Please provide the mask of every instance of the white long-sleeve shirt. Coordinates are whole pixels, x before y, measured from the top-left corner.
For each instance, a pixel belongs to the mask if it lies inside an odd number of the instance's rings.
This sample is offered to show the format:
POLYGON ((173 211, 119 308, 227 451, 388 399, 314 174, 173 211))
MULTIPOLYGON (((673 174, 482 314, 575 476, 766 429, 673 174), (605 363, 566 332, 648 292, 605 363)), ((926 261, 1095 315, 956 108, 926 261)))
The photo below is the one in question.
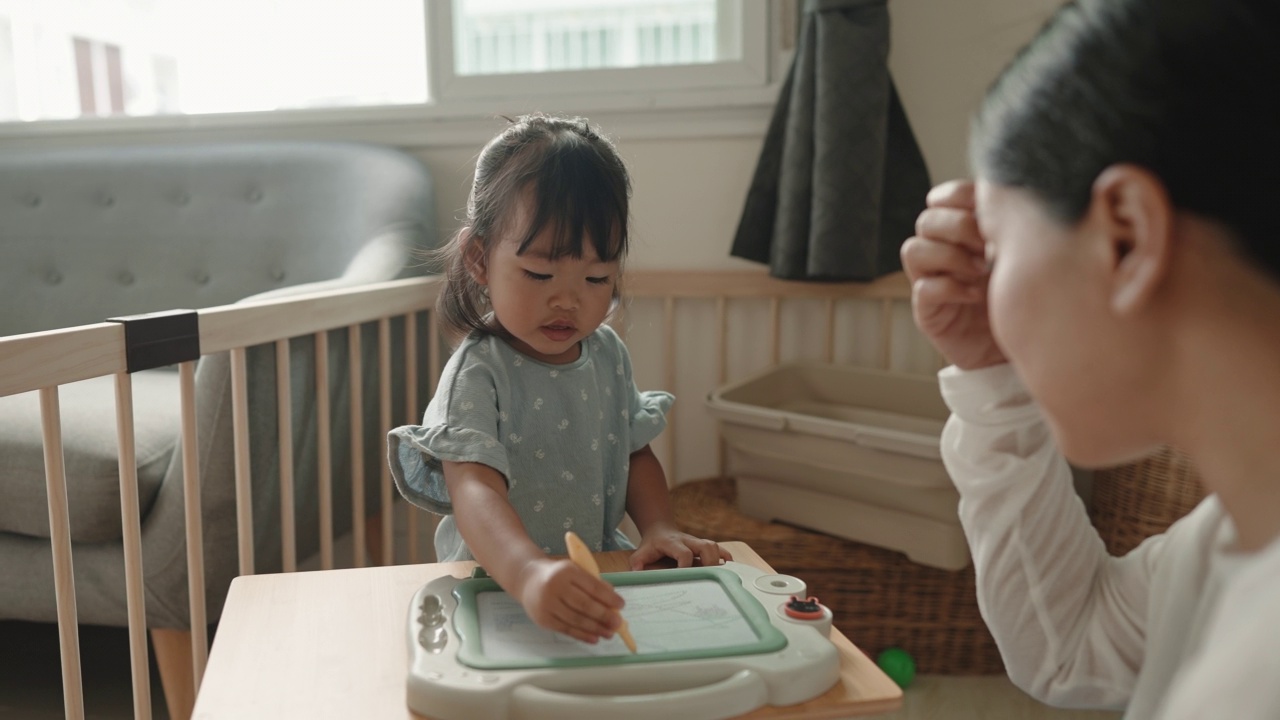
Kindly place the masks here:
POLYGON ((944 370, 939 373, 943 395, 953 414, 942 436, 942 456, 961 497, 959 511, 975 564, 980 611, 995 638, 1013 683, 1041 701, 1058 706, 1126 709, 1126 718, 1280 720, 1280 540, 1253 554, 1236 552, 1234 524, 1213 495, 1161 535, 1151 537, 1123 558, 1108 555, 1075 491, 1068 466, 1057 449, 1040 412, 1009 365, 974 371, 944 370))

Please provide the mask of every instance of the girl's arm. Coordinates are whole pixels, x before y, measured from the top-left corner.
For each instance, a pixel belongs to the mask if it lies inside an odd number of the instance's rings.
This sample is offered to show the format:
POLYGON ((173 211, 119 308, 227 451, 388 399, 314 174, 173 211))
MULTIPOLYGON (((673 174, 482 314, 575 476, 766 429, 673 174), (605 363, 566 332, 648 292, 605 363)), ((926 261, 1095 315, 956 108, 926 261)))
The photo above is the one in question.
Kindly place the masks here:
POLYGON ((664 471, 649 445, 631 454, 627 494, 627 510, 641 535, 641 545, 631 557, 631 566, 635 571, 664 557, 676 559, 679 567, 690 567, 697 556, 705 567, 719 565, 722 560, 732 560, 732 555, 714 541, 697 538, 680 531, 675 522, 664 471))
POLYGON ((611 637, 619 624, 623 600, 607 582, 593 576, 566 558, 552 559, 533 543, 508 497, 505 479, 499 472, 484 464, 443 462, 444 475, 459 533, 478 562, 499 585, 522 604, 527 614, 539 625, 593 644, 601 637, 611 637))

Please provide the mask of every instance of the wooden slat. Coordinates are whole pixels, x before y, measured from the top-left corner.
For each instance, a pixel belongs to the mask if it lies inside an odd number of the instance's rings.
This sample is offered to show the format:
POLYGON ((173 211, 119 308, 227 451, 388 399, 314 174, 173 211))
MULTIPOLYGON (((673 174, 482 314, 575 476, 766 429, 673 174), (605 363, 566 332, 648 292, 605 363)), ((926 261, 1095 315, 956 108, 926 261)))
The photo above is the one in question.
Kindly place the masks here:
POLYGON ((179 364, 180 400, 183 471, 184 515, 186 530, 193 683, 198 692, 208 657, 207 616, 206 608, 198 445, 195 399, 195 360, 179 364))
POLYGON ((418 368, 418 339, 417 328, 418 320, 415 312, 404 316, 405 330, 405 389, 406 393, 405 404, 405 423, 412 424, 420 422, 418 406, 419 379, 418 368))
POLYGON ((247 352, 245 348, 234 348, 230 354, 230 364, 232 387, 233 427, 239 570, 240 575, 252 575, 255 571, 253 511, 249 439, 247 377, 247 352))
POLYGON ((781 297, 777 296, 770 297, 770 340, 771 364, 775 366, 780 363, 781 353, 781 297))
MULTIPOLYGON (((418 413, 418 389, 417 314, 411 313, 405 316, 405 371, 406 405, 405 420, 407 424, 415 424, 419 422, 418 413)), ((418 514, 414 504, 405 502, 404 506, 406 511, 407 557, 409 565, 419 563, 418 544, 418 514)))
MULTIPOLYGON (((384 317, 378 321, 378 345, 380 405, 380 438, 386 438, 392 427, 391 341, 390 318, 384 317)), ((388 462, 382 462, 380 479, 381 489, 381 547, 380 559, 384 565, 394 564, 393 547, 393 489, 388 462)))
POLYGON ((830 363, 834 362, 835 350, 835 335, 836 331, 835 322, 836 298, 827 298, 825 302, 825 337, 824 358, 826 362, 830 363))
POLYGON ((880 353, 879 362, 882 369, 889 370, 891 366, 892 356, 893 314, 893 300, 887 298, 881 301, 880 312, 880 353))
POLYGON ((296 336, 368 321, 389 314, 393 315, 422 310, 433 306, 443 280, 438 276, 415 278, 300 295, 272 300, 222 306, 199 311, 200 343, 203 354, 210 354, 242 346, 250 346, 272 342, 282 337, 296 336))
POLYGON ((716 300, 717 348, 716 352, 717 364, 717 379, 719 383, 724 383, 728 376, 728 341, 729 329, 728 302, 726 297, 720 296, 716 300))
POLYGON ((362 353, 361 328, 359 324, 348 326, 348 357, 350 396, 349 423, 350 428, 352 507, 353 567, 365 567, 366 561, 363 429, 362 353))
POLYGON ((148 720, 151 716, 150 680, 146 628, 141 547, 140 512, 137 475, 135 433, 131 376, 127 373, 117 373, 115 377, 115 387, 118 460, 128 628, 130 644, 131 674, 135 720, 148 720))
POLYGON ((18 335, 0 338, 0 397, 117 373, 125 371, 124 331, 121 323, 101 323, 79 327, 18 335))
POLYGON ((275 341, 277 412, 277 439, 279 463, 282 571, 287 572, 296 572, 296 538, 293 439, 292 420, 290 351, 288 338, 275 341))
POLYGON ((329 392, 329 354, 328 331, 315 332, 316 395, 318 472, 317 487, 319 506, 320 560, 322 570, 333 569, 334 544, 331 445, 331 406, 329 392))
POLYGON ((869 283, 827 283, 778 280, 769 276, 763 271, 648 270, 628 272, 625 291, 632 297, 714 298, 718 296, 737 297, 756 297, 779 296, 790 298, 850 298, 873 299, 887 298, 902 299, 910 297, 910 285, 903 273, 897 273, 883 277, 869 283))
POLYGON ((434 397, 442 370, 442 362, 440 348, 440 329, 438 317, 438 313, 432 311, 429 315, 428 335, 429 370, 428 374, 430 395, 434 397))
MULTIPOLYGON (((668 296, 664 303, 665 343, 665 360, 664 366, 665 388, 674 394, 677 383, 677 359, 678 353, 675 315, 676 297, 668 296)), ((667 457, 666 472, 668 485, 673 484, 677 474, 677 443, 676 414, 674 408, 668 413, 665 434, 667 442, 667 457)))
MULTIPOLYGON (((717 330, 717 385, 722 386, 727 382, 728 374, 728 336, 729 332, 728 301, 725 296, 718 296, 716 300, 717 330)), ((717 419, 717 476, 724 476, 727 463, 727 445, 720 433, 719 422, 717 419)))
POLYGON ((82 720, 85 715, 82 685, 78 636, 77 614, 69 521, 69 511, 61 428, 58 387, 46 387, 39 389, 50 535, 53 555, 56 608, 59 632, 65 717, 71 720, 82 720))

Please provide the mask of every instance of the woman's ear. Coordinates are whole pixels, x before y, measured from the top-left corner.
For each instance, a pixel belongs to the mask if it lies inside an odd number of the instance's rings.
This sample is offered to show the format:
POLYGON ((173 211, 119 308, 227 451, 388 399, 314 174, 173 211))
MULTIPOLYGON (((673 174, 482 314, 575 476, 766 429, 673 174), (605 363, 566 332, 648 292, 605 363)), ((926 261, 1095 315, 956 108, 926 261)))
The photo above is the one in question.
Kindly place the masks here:
POLYGON ((487 279, 487 255, 480 239, 472 232, 471 228, 463 228, 459 240, 462 245, 462 257, 464 266, 477 284, 484 286, 488 284, 487 279))
POLYGON ((1128 315, 1142 309, 1155 293, 1163 280, 1170 264, 1172 250, 1173 208, 1163 183, 1149 171, 1136 165, 1120 164, 1106 168, 1098 177, 1093 186, 1091 213, 1105 231, 1111 265, 1110 305, 1117 314, 1128 315))

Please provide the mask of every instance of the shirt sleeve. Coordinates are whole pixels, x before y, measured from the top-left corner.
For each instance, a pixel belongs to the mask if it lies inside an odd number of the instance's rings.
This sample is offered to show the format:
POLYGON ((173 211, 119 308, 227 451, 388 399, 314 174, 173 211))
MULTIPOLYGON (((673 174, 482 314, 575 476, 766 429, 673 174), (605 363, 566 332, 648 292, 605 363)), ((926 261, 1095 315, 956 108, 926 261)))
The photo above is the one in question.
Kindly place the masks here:
POLYGON ((997 643, 1012 681, 1030 695, 1055 706, 1122 708, 1130 698, 1144 654, 1146 617, 1152 569, 1159 559, 1165 536, 1151 538, 1123 558, 1110 557, 1087 516, 1084 505, 1075 491, 1069 467, 1057 449, 1045 421, 1009 365, 971 371, 948 368, 939 373, 943 395, 953 414, 942 433, 942 458, 960 494, 959 514, 975 563, 979 608, 997 643))
POLYGON ((509 483, 510 469, 506 448, 498 439, 497 391, 492 370, 465 350, 461 350, 456 372, 446 374, 426 412, 423 424, 403 426, 391 431, 388 438, 388 460, 397 488, 406 499, 417 506, 437 514, 450 514, 452 509, 443 475, 443 462, 472 462, 484 464, 498 471, 509 483))

